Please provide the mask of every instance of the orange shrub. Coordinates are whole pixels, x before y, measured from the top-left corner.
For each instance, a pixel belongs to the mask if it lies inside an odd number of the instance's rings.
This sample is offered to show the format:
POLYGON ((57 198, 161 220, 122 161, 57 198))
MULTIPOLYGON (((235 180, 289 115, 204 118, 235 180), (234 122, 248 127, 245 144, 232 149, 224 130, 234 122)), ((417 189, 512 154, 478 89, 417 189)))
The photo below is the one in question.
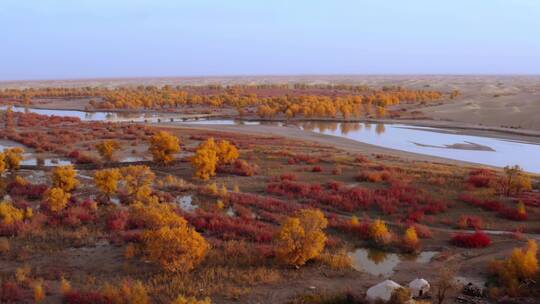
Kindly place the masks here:
POLYGON ((153 157, 154 161, 162 164, 166 164, 170 163, 173 159, 173 154, 180 152, 180 142, 178 138, 170 133, 165 131, 160 131, 150 138, 150 143, 149 150, 153 157))
POLYGON ((45 192, 45 200, 47 204, 48 209, 53 212, 58 212, 65 208, 66 207, 71 196, 70 194, 66 192, 61 188, 51 188, 45 192))
POLYGON ((323 230, 328 223, 324 215, 320 210, 308 209, 304 209, 299 211, 296 216, 290 217, 285 220, 276 236, 276 254, 279 260, 290 265, 300 266, 309 260, 318 256, 323 251, 325 244, 326 236, 323 230))
POLYGON ((391 234, 386 225, 384 221, 377 219, 370 224, 370 236, 373 241, 379 245, 385 245, 389 243, 390 243, 392 235, 391 234))
POLYGON ((52 172, 52 186, 55 188, 62 188, 65 192, 69 192, 75 188, 79 183, 77 179, 76 180, 77 173, 72 165, 66 166, 59 166, 54 168, 52 172))
POLYGON ((95 145, 99 154, 105 161, 109 161, 113 160, 114 153, 119 149, 120 149, 120 144, 115 140, 105 140, 95 145))
POLYGON ((177 227, 163 227, 157 230, 147 230, 143 232, 142 238, 146 257, 150 260, 159 263, 164 270, 171 272, 186 272, 191 270, 197 266, 204 258, 209 246, 205 239, 197 232, 192 228, 185 224, 177 227))

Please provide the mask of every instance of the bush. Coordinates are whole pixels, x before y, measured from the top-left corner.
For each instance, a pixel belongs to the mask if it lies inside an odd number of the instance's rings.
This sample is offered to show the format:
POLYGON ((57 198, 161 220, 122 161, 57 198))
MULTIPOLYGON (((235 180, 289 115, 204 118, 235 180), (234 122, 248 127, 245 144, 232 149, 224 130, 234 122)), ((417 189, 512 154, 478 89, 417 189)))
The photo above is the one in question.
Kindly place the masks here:
POLYGON ((476 231, 475 233, 460 233, 453 236, 451 240, 452 244, 460 247, 469 248, 483 248, 488 246, 491 244, 491 240, 488 235, 480 231, 476 231))

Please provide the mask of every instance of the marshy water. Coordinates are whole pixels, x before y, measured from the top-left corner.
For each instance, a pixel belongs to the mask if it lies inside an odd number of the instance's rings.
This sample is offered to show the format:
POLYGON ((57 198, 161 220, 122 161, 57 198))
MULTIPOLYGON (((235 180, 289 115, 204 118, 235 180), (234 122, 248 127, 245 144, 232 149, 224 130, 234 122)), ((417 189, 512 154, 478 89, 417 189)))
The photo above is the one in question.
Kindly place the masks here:
MULTIPOLYGON (((402 124, 366 123, 350 122, 297 122, 291 123, 259 121, 240 121, 228 119, 214 120, 203 119, 197 120, 188 120, 180 114, 168 113, 104 112, 91 112, 68 110, 53 110, 18 107, 13 107, 14 111, 26 111, 46 115, 52 115, 76 117, 86 121, 131 121, 138 122, 145 121, 150 123, 160 121, 187 124, 236 125, 271 125, 281 127, 294 127, 323 134, 342 137, 369 144, 392 149, 421 154, 500 167, 511 165, 518 165, 530 172, 540 173, 540 161, 538 157, 540 153, 540 145, 536 143, 481 136, 459 134, 456 130, 430 127, 424 127, 402 124)), ((6 109, 5 105, 0 110, 6 109)))
POLYGON ((402 255, 394 253, 390 253, 370 248, 359 248, 349 253, 349 257, 351 258, 353 268, 358 271, 368 273, 372 275, 387 278, 393 275, 396 267, 401 263, 406 261, 421 264, 427 264, 439 253, 435 251, 424 251, 416 255, 402 255))

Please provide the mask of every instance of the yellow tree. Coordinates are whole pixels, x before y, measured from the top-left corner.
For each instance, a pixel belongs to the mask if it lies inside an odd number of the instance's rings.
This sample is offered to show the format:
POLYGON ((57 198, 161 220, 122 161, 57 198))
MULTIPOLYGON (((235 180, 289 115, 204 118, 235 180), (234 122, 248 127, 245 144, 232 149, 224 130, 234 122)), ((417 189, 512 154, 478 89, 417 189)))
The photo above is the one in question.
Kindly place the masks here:
POLYGON ((24 211, 17 208, 10 202, 0 202, 0 224, 10 225, 11 224, 15 222, 22 221, 24 217, 24 211))
POLYGON ((152 191, 151 187, 155 179, 155 175, 148 166, 137 165, 139 166, 130 166, 124 167, 120 170, 122 175, 122 179, 124 183, 126 194, 135 200, 144 201, 151 195, 152 191))
POLYGON ((413 226, 409 226, 404 233, 403 238, 403 246, 408 250, 415 250, 417 249, 419 245, 419 240, 415 229, 413 226))
POLYGON ((380 245, 384 245, 389 243, 391 239, 391 235, 384 221, 377 219, 370 224, 370 233, 371 239, 380 245))
POLYGON ((2 175, 6 170, 5 156, 4 153, 0 153, 0 175, 2 175))
POLYGON ((513 193, 517 194, 525 190, 530 190, 532 189, 530 177, 523 172, 522 168, 517 165, 513 166, 506 166, 504 169, 504 175, 499 181, 499 186, 501 191, 507 196, 509 196, 513 193))
POLYGON ((94 180, 95 184, 99 191, 103 193, 107 198, 118 190, 118 182, 121 177, 120 169, 112 168, 110 169, 106 169, 100 170, 95 172, 94 176, 94 180))
POLYGON ((11 148, 5 149, 3 153, 4 157, 4 163, 7 170, 12 171, 16 170, 18 169, 23 158, 24 149, 20 147, 15 147, 11 148))
POLYGON ((218 164, 229 164, 231 163, 239 157, 239 153, 236 147, 228 141, 224 140, 221 140, 217 145, 218 164))
POLYGON ((309 260, 318 256, 323 251, 326 240, 326 236, 323 230, 327 225, 327 221, 323 213, 319 210, 309 209, 299 210, 299 212, 296 216, 290 217, 285 220, 276 236, 276 254, 279 260, 290 265, 300 266, 304 264, 309 260))
POLYGON ((159 131, 150 138, 150 143, 149 150, 153 156, 154 160, 159 163, 164 164, 170 163, 173 159, 173 154, 180 152, 180 144, 179 139, 175 136, 165 131, 159 131))
POLYGON ((61 188, 57 188, 53 187, 46 191, 45 195, 45 199, 47 203, 47 205, 50 211, 54 212, 58 212, 62 210, 66 207, 71 196, 70 194, 66 192, 61 188))
POLYGON ((142 239, 145 254, 148 259, 161 265, 166 271, 175 272, 184 272, 192 270, 195 267, 203 260, 209 247, 207 242, 199 233, 189 226, 186 220, 175 212, 171 205, 163 204, 156 204, 145 206, 141 204, 135 204, 130 210, 131 216, 143 222, 146 229, 143 233, 142 239))
POLYGON ((76 178, 77 172, 71 164, 66 166, 59 166, 53 169, 52 174, 52 186, 54 187, 63 189, 65 192, 69 192, 73 190, 77 185, 78 187, 79 182, 76 178))
POLYGON ((144 231, 142 237, 146 255, 149 260, 159 263, 164 270, 172 272, 186 272, 191 270, 197 266, 204 258, 208 249, 208 244, 202 236, 192 228, 186 225, 175 227, 163 227, 157 230, 148 230, 144 231))
POLYGON ((104 160, 108 162, 113 160, 114 156, 114 154, 119 148, 120 150, 120 144, 115 140, 105 140, 95 145, 99 154, 102 158, 104 160))
POLYGON ((195 156, 191 160, 191 161, 195 168, 195 176, 201 179, 206 180, 215 175, 218 159, 217 150, 215 142, 213 138, 209 138, 204 142, 200 144, 195 153, 195 156))

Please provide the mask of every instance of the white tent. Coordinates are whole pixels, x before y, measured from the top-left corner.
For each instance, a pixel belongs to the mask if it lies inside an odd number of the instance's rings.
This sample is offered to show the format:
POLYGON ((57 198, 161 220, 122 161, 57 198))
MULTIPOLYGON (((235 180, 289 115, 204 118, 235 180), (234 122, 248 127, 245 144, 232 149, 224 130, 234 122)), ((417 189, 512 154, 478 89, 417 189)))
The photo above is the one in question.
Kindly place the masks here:
POLYGON ((417 278, 415 280, 411 281, 408 285, 408 286, 411 291, 413 297, 420 297, 426 294, 430 289, 430 285, 428 281, 424 279, 420 278, 421 279, 417 278))
POLYGON ((392 295, 395 290, 401 288, 402 286, 391 280, 386 280, 382 282, 369 288, 366 293, 367 299, 372 302, 380 300, 385 301, 383 302, 389 301, 392 295))

